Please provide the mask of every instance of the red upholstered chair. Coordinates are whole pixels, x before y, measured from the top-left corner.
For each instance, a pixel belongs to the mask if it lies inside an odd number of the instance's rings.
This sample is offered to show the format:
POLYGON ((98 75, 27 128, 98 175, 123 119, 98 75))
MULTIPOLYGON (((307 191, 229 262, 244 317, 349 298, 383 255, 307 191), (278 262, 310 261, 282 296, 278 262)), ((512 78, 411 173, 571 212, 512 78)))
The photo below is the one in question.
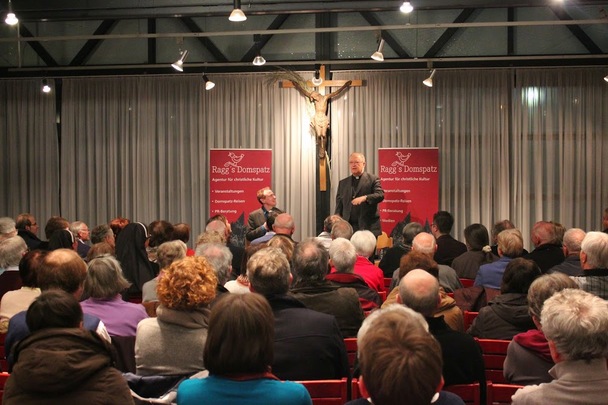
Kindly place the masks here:
POLYGON ((353 400, 358 399, 362 397, 359 387, 359 382, 357 378, 353 378, 351 381, 351 395, 350 400, 353 400))
POLYGON ((460 281, 464 288, 471 287, 474 285, 474 279, 460 278, 460 281))
POLYGON ((304 385, 308 391, 311 397, 313 405, 342 405, 347 402, 347 386, 348 382, 347 378, 343 378, 340 380, 321 380, 299 381, 298 382, 304 385))
POLYGON ((511 400, 512 395, 519 389, 524 387, 522 385, 506 384, 500 384, 488 383, 488 405, 510 405, 512 401, 511 400))
POLYGON ((482 350, 485 369, 486 379, 488 382, 497 383, 508 383, 503 374, 504 362, 507 352, 507 348, 511 340, 481 339, 476 338, 482 350))
POLYGON ((464 330, 467 331, 473 322, 474 319, 478 316, 479 312, 468 311, 464 311, 463 317, 464 321, 464 330))
POLYGON ((5 349, 4 344, 6 336, 6 334, 0 334, 0 371, 7 371, 8 369, 8 365, 7 365, 5 349))
POLYGON ((346 349, 348 360, 349 365, 351 373, 351 376, 354 368, 354 364, 357 357, 357 338, 344 338, 344 341, 346 349))
POLYGON ((389 290, 391 285, 392 279, 393 278, 386 278, 385 276, 384 281, 384 285, 387 291, 389 290))
POLYGON ((443 390, 453 393, 457 395, 463 400, 465 404, 470 405, 481 405, 480 392, 480 385, 477 381, 477 383, 467 384, 457 384, 448 386, 444 386, 443 390))
POLYGON ((2 401, 4 389, 5 384, 9 376, 9 373, 5 372, 1 372, 3 373, 0 373, 0 405, 2 404, 2 401))

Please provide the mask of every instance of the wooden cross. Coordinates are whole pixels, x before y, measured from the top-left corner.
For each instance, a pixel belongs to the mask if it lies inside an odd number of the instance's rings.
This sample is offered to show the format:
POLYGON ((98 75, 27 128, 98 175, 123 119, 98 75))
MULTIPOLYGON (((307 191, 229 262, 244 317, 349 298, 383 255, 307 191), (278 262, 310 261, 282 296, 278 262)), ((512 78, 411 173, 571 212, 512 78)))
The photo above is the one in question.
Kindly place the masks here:
POLYGON ((288 80, 279 81, 280 88, 296 88, 304 95, 309 98, 315 103, 316 113, 312 120, 311 125, 316 134, 320 151, 319 152, 319 161, 320 191, 327 191, 326 142, 327 142, 326 133, 329 124, 329 117, 327 117, 327 104, 330 98, 338 94, 347 87, 358 87, 366 85, 363 80, 326 80, 327 76, 324 65, 321 65, 319 75, 322 81, 317 87, 311 80, 306 81, 307 86, 316 89, 313 91, 320 94, 322 98, 313 101, 312 95, 305 90, 288 80), (341 87, 334 93, 330 93, 326 99, 325 94, 326 90, 332 87, 341 87))

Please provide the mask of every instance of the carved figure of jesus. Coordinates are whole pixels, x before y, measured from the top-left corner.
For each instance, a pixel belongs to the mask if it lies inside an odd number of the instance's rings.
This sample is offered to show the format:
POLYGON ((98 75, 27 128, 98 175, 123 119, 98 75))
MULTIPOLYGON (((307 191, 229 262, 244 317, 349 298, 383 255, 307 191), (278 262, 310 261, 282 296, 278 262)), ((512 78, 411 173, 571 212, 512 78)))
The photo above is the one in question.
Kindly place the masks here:
POLYGON ((311 121, 311 126, 315 131, 319 145, 319 157, 324 158, 326 153, 327 131, 329 124, 329 118, 326 114, 327 110, 328 101, 339 94, 351 85, 352 81, 348 81, 342 86, 335 91, 327 95, 323 95, 316 91, 307 91, 298 83, 294 81, 293 83, 295 88, 303 95, 308 98, 315 105, 315 114, 311 121))

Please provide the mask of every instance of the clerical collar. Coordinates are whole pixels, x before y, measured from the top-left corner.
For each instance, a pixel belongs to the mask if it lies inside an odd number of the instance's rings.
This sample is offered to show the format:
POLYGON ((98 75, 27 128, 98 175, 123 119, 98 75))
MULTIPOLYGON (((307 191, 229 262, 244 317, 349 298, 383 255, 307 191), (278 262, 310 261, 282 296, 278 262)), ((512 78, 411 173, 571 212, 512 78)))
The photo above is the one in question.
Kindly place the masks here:
POLYGON ((359 180, 361 176, 357 176, 353 175, 353 177, 357 180, 359 180))

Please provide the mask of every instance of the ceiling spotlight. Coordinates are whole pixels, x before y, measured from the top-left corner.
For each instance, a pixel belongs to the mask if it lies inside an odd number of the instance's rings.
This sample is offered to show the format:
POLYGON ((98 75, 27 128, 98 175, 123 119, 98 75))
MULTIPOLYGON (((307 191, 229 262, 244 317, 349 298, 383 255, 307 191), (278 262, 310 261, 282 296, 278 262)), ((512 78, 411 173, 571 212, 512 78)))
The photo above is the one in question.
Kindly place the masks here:
POLYGON ((374 52, 371 56, 372 59, 380 62, 384 61, 383 50, 384 45, 385 41, 384 39, 381 39, 378 47, 376 52, 374 52))
POLYGON ((183 72, 183 65, 186 58, 188 54, 188 52, 189 51, 185 50, 181 53, 181 56, 177 61, 170 65, 174 68, 174 69, 180 72, 183 72))
POLYGON ((215 83, 208 78, 206 74, 203 74, 203 78, 205 85, 205 90, 207 90, 207 91, 212 89, 215 87, 215 83))
POLYGON ((400 11, 407 14, 412 12, 414 9, 414 8, 409 1, 405 1, 400 7, 400 11))
POLYGON ((433 77, 436 72, 436 69, 433 69, 429 77, 423 81, 423 84, 428 87, 433 87, 433 77))
POLYGON ((263 56, 262 56, 258 53, 256 57, 255 57, 253 61, 253 65, 257 66, 261 66, 265 64, 266 62, 266 61, 263 56))
POLYGON ((244 12, 242 11, 241 6, 241 1, 239 0, 234 0, 234 7, 229 17, 229 20, 235 22, 241 22, 246 20, 247 18, 244 12))
POLYGON ((5 23, 12 26, 17 24, 19 21, 14 12, 13 12, 11 0, 9 0, 8 3, 8 11, 5 19, 5 23))
POLYGON ((43 79, 42 82, 42 92, 46 93, 50 93, 51 92, 51 88, 48 83, 47 79, 43 79))
POLYGON ((604 79, 607 83, 608 82, 608 75, 604 77, 604 79))
POLYGON ((311 81, 313 85, 317 87, 321 85, 323 83, 323 79, 320 77, 320 73, 319 69, 316 69, 315 72, 313 79, 311 81))

